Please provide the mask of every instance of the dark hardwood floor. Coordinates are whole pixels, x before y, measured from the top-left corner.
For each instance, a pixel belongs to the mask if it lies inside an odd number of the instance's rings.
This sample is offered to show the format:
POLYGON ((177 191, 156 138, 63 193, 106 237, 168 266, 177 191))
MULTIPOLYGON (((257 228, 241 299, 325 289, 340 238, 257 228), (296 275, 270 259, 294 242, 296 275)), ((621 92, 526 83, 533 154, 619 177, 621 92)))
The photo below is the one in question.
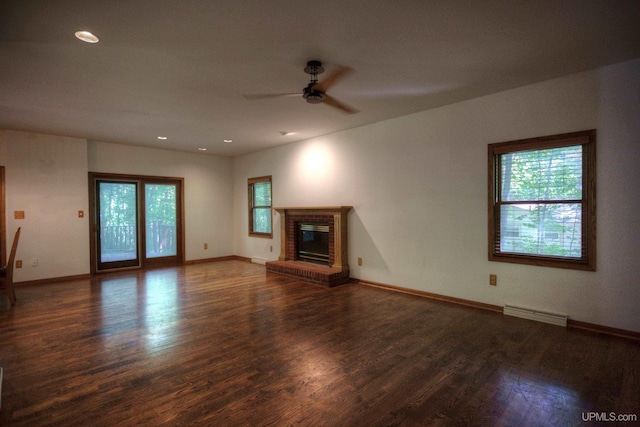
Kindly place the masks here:
POLYGON ((264 267, 240 261, 223 261, 206 264, 130 273, 52 284, 17 288, 18 305, 11 309, 6 298, 0 299, 0 366, 4 368, 0 426, 78 425, 103 426, 149 425, 346 426, 432 425, 527 426, 595 425, 605 414, 640 414, 640 343, 633 341, 508 317, 499 314, 352 283, 331 289, 264 272, 264 267))

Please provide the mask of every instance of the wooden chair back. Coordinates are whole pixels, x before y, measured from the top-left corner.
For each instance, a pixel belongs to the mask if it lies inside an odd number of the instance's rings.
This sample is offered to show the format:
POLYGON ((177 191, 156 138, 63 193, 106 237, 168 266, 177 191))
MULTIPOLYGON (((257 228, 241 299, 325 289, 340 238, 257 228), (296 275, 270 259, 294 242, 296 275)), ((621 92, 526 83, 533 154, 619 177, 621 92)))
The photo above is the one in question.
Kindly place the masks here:
POLYGON ((12 306, 15 305, 16 299, 14 287, 13 282, 13 273, 17 248, 21 231, 21 227, 19 227, 16 232, 13 241, 12 246, 7 264, 3 272, 4 276, 0 285, 0 288, 4 289, 7 295, 12 306))

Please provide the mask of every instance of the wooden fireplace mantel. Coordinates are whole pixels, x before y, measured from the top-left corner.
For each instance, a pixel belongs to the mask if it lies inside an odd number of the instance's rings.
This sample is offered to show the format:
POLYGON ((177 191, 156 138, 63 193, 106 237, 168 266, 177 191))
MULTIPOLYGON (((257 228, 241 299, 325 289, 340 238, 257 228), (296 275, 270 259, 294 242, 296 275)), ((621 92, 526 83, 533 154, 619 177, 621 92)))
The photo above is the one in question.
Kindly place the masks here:
POLYGON ((277 207, 272 209, 280 214, 281 240, 281 250, 279 258, 280 261, 287 261, 287 228, 287 217, 296 216, 308 216, 311 220, 315 216, 325 216, 329 215, 333 217, 333 225, 334 259, 331 267, 348 271, 349 267, 348 260, 348 242, 347 238, 348 232, 347 223, 347 215, 353 206, 330 206, 328 207, 277 207))

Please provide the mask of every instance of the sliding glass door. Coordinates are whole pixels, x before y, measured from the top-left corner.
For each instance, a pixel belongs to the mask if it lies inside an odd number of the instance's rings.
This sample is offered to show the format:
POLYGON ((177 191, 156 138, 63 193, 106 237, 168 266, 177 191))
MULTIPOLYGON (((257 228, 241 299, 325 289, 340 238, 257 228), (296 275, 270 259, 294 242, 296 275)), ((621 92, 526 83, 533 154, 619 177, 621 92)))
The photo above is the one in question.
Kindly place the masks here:
POLYGON ((145 184, 144 188, 145 194, 145 220, 146 242, 146 258, 155 258, 171 256, 175 256, 177 252, 176 241, 176 218, 177 220, 176 201, 177 185, 173 184, 145 184))
POLYGON ((181 210, 182 179, 144 177, 124 177, 116 175, 91 174, 91 178, 94 204, 92 208, 92 217, 94 221, 92 237, 92 261, 93 271, 102 271, 111 269, 168 265, 175 265, 182 261, 182 219, 181 210))
POLYGON ((136 266, 140 265, 139 251, 138 219, 138 182, 125 182, 97 180, 96 184, 97 220, 98 242, 97 248, 98 258, 98 270, 136 266))

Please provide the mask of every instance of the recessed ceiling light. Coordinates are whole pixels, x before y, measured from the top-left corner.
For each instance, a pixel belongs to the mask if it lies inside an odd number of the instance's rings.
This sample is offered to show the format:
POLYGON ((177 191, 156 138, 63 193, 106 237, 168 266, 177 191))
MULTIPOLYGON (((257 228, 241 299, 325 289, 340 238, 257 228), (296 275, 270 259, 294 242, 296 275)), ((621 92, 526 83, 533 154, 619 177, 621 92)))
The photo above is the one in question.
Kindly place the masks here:
POLYGON ((226 143, 230 143, 234 141, 231 139, 224 139, 223 142, 226 143))
POLYGON ((198 148, 199 151, 207 151, 207 149, 205 148, 198 148))
POLYGON ((167 140, 167 137, 165 136, 157 136, 157 139, 160 140, 167 140))
POLYGON ((90 32, 88 31, 77 31, 76 33, 75 31, 75 36, 80 40, 89 43, 97 43, 99 42, 99 38, 90 32))

